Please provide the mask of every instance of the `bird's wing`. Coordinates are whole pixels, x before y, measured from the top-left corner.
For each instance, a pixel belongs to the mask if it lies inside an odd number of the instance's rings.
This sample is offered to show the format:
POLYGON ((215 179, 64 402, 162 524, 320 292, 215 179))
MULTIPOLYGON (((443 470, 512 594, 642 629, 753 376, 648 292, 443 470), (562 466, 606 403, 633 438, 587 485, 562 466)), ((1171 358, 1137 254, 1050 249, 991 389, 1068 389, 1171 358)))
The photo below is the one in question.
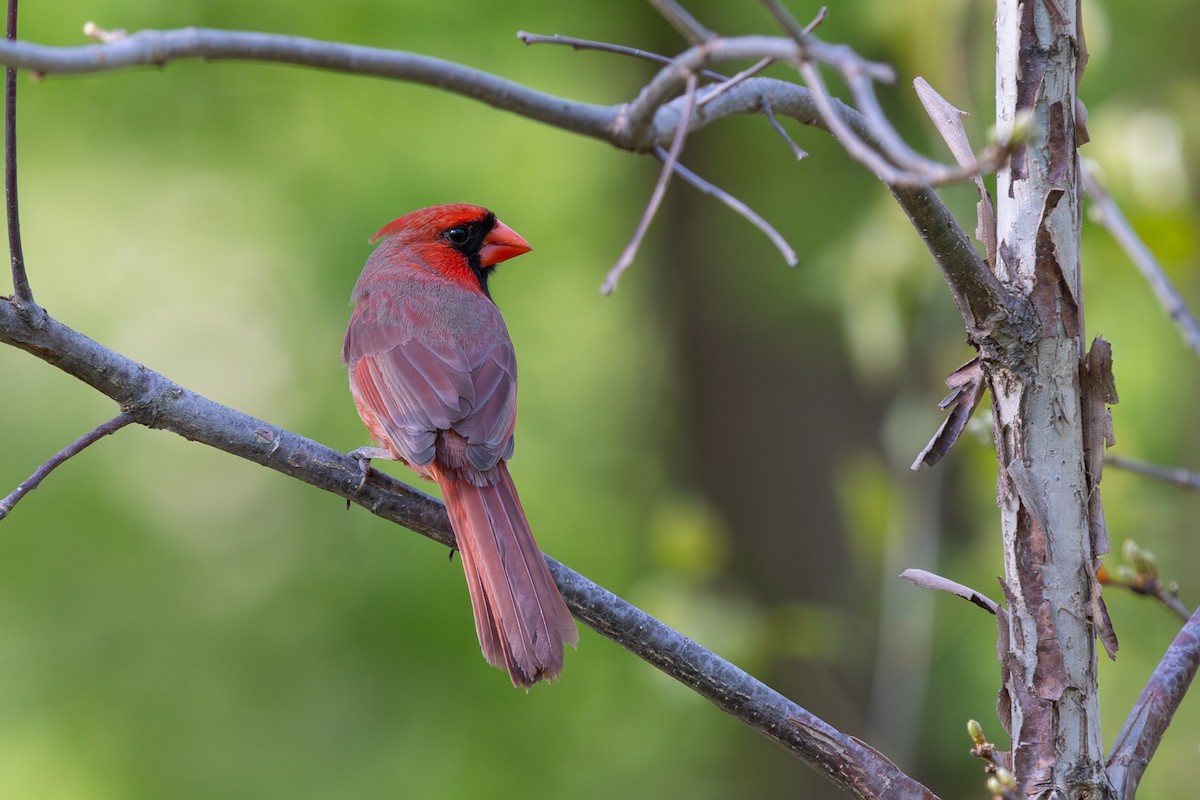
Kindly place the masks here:
POLYGON ((438 434, 451 429, 466 439, 466 457, 471 467, 484 472, 511 455, 516 408, 516 359, 502 321, 498 330, 504 335, 454 341, 445 336, 435 341, 418 326, 404 320, 371 314, 359 306, 347 331, 343 356, 350 369, 350 383, 360 409, 372 432, 412 466, 427 466, 437 454, 438 434))

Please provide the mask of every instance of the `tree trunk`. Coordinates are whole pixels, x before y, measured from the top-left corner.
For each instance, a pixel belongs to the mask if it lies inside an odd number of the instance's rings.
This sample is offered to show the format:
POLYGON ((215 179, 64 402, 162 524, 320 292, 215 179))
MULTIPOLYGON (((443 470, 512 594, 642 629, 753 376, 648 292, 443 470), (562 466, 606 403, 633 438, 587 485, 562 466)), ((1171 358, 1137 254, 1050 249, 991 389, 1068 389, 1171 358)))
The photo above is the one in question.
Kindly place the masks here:
POLYGON ((1099 469, 1088 461, 1083 335, 1079 248, 1080 220, 1077 144, 1087 139, 1076 115, 1076 84, 1085 55, 1075 0, 999 1, 997 12, 997 130, 1002 138, 1016 132, 1027 142, 997 176, 998 245, 996 271, 1006 286, 1030 299, 1040 322, 1040 336, 1007 349, 1007 357, 987 363, 994 408, 1008 613, 1000 643, 1004 684, 999 703, 1000 716, 1010 724, 1012 769, 1028 797, 1099 798, 1113 795, 1105 777, 1096 677, 1097 622, 1104 626, 1095 576, 1097 551, 1104 549, 1101 507, 1097 487, 1099 469))

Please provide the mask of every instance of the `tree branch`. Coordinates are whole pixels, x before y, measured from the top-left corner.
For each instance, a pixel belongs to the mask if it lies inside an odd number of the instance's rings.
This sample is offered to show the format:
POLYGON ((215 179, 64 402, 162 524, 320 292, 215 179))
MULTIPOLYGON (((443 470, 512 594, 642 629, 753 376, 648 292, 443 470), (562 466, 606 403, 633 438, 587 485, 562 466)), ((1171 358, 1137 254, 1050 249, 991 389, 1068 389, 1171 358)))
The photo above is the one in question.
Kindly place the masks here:
POLYGON ((451 91, 540 122, 598 138, 605 138, 615 110, 553 96, 493 75, 438 58, 411 53, 273 34, 193 28, 163 31, 144 30, 104 43, 70 47, 54 47, 22 41, 0 42, 0 63, 45 75, 92 74, 115 71, 138 66, 160 66, 182 59, 241 60, 289 64, 355 74, 409 81, 451 91))
POLYGON ((601 289, 602 294, 609 295, 614 292, 620 277, 633 261, 646 232, 661 203, 679 158, 688 130, 688 125, 694 110, 697 85, 697 76, 693 74, 687 78, 688 89, 682 119, 676 130, 670 149, 663 160, 662 169, 643 214, 630 241, 614 266, 609 272, 601 289))
POLYGON ((716 37, 715 33, 705 27, 689 12, 673 0, 650 0, 651 5, 682 35, 694 45, 716 37))
MULTIPOLYGON (((172 31, 141 31, 105 43, 75 47, 53 47, 18 41, 0 43, 0 62, 45 75, 99 73, 190 58, 250 60, 292 64, 420 83, 444 89, 546 124, 595 138, 625 149, 644 151, 670 144, 682 119, 683 96, 663 104, 689 71, 698 71, 714 60, 769 57, 785 61, 796 58, 798 44, 780 37, 749 36, 711 41, 678 57, 659 73, 630 105, 600 106, 549 95, 475 69, 429 56, 294 37, 207 29, 188 29, 172 31), (648 114, 651 122, 634 131, 628 119, 648 114)), ((1001 285, 934 191, 926 186, 889 186, 940 267, 974 342, 1019 340, 1032 315, 1020 298, 1010 295, 1001 285), (1011 331, 994 334, 997 326, 1011 331)), ((691 132, 728 116, 763 113, 764 108, 831 132, 807 88, 773 78, 749 78, 697 108, 690 121, 691 132)), ((831 106, 859 137, 875 148, 879 145, 862 115, 835 99, 831 106)), ((818 55, 835 61, 846 56, 844 51, 819 42, 818 55)), ((706 99, 702 89, 696 100, 706 99)))
MULTIPOLYGON (((30 352, 110 397, 121 406, 122 415, 151 428, 166 430, 270 468, 357 503, 377 515, 452 547, 455 541, 442 503, 373 469, 359 492, 361 466, 353 458, 293 433, 214 402, 105 347, 50 317, 45 311, 0 298, 0 341, 30 352)), ((881 797, 932 800, 934 795, 866 744, 832 727, 746 673, 560 563, 546 559, 574 615, 595 630, 692 689, 723 710, 799 757, 853 796, 867 800, 881 797)))
POLYGON ((1200 664, 1200 608, 1190 618, 1167 650, 1142 692, 1131 713, 1117 737, 1107 764, 1108 777, 1119 798, 1133 798, 1142 776, 1190 685, 1200 664))
POLYGON ((1200 473, 1182 468, 1165 467, 1139 459, 1112 454, 1105 455, 1105 465, 1132 472, 1166 482, 1179 487, 1196 490, 1200 490, 1200 473))
POLYGON ((1089 209, 1091 218, 1108 230, 1152 288, 1164 310, 1176 325, 1185 343, 1200 356, 1200 322, 1190 310, 1149 248, 1137 234, 1115 201, 1096 175, 1094 166, 1090 167, 1085 162, 1082 172, 1085 189, 1092 202, 1089 209))
MULTIPOLYGON (((764 234, 779 251, 789 266, 797 266, 798 259, 794 250, 774 227, 743 202, 698 175, 677 161, 674 165, 674 171, 685 181, 701 192, 715 198, 747 220, 764 234)), ((655 147, 655 157, 664 163, 669 155, 660 147, 655 147)))
MULTIPOLYGON (((10 67, 5 70, 4 126, 5 148, 5 178, 6 212, 13 288, 15 296, 20 300, 29 303, 34 303, 33 293, 26 274, 19 222, 17 186, 16 97, 16 69, 10 67)), ((16 40, 18 0, 9 0, 7 14, 6 41, 16 40)))
POLYGON ((6 497, 0 501, 0 520, 4 519, 21 499, 36 488, 57 467, 103 437, 113 433, 134 421, 130 415, 123 412, 97 427, 57 453, 37 468, 31 476, 20 484, 6 497))

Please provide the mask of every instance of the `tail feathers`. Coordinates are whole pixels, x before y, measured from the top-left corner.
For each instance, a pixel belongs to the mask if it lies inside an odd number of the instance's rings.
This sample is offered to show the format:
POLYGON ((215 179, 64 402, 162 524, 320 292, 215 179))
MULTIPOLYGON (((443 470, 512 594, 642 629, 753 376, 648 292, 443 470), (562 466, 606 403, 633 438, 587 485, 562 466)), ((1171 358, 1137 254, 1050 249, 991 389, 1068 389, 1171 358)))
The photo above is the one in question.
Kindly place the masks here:
POLYGON ((505 463, 501 461, 495 468, 497 480, 492 485, 478 487, 441 472, 435 473, 445 499, 466 575, 479 642, 486 660, 495 667, 507 669, 514 686, 528 687, 540 680, 553 680, 562 670, 564 644, 577 645, 578 630, 535 542, 505 463))

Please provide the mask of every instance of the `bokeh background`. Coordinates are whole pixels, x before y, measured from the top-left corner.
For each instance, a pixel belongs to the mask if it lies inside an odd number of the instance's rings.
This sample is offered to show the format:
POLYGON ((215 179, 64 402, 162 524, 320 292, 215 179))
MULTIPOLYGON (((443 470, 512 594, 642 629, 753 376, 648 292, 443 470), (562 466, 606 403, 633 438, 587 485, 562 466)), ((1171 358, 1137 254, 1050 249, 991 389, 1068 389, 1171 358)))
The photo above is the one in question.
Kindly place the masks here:
MULTIPOLYGON (((349 293, 378 226, 415 207, 461 199, 489 205, 536 248, 502 269, 493 286, 518 348, 523 379, 514 473, 541 545, 553 555, 744 667, 834 724, 873 743, 945 797, 985 796, 963 725, 972 716, 1000 743, 993 622, 970 604, 917 590, 894 577, 907 566, 933 569, 998 597, 999 557, 994 458, 983 420, 937 468, 913 474, 907 466, 940 422, 941 379, 970 355, 956 313, 930 259, 885 190, 823 134, 784 123, 811 157, 799 164, 762 118, 730 119, 691 138, 683 162, 762 211, 800 252, 794 270, 744 220, 681 184, 674 185, 638 259, 611 299, 596 290, 638 221, 659 165, 426 87, 263 64, 180 62, 158 69, 20 83, 21 191, 26 254, 37 299, 60 320, 211 398, 346 451, 365 443, 338 358, 349 293)), ((438 546, 295 481, 165 433, 130 427, 62 467, 0 526, 0 798, 106 800, 110 798, 827 797, 836 791, 792 757, 588 630, 558 684, 521 693, 479 657, 460 567, 438 546)), ((515 31, 562 33, 674 53, 682 43, 646 3, 596 1, 253 3, 225 1, 63 0, 22 7, 22 37, 49 44, 81 44, 84 21, 130 30, 194 25, 279 32, 429 53, 573 98, 608 104, 629 100, 653 68, 621 57, 518 44, 515 31)), ((1091 60, 1083 84, 1093 141, 1082 152, 1101 164, 1112 190, 1194 307, 1200 307, 1196 238, 1200 119, 1200 52, 1190 45, 1200 6, 1184 0, 1151 4, 1083 3, 1091 60)), ((1087 333, 1112 340, 1121 402, 1113 409, 1120 454, 1200 468, 1199 365, 1106 232, 1085 229, 1087 333)), ((943 156, 909 86, 921 74, 972 115, 967 124, 980 145, 993 115, 991 5, 960 0, 851 0, 833 5, 821 35, 897 66, 900 81, 882 100, 914 143, 943 156)), ((26 353, 0 349, 0 495, 47 457, 116 411, 111 402, 26 353)), ((1200 603, 1199 497, 1110 469, 1103 484, 1113 542, 1132 537, 1157 554, 1189 605, 1200 603)), ((1118 662, 1100 665, 1107 743, 1180 623, 1150 601, 1111 591, 1107 601, 1123 644, 1118 662)), ((1200 704, 1186 701, 1144 782, 1145 796, 1170 797, 1194 783, 1200 704)), ((730 34, 772 30, 757 3, 696 0, 687 4, 709 27, 730 34)), ((944 194, 963 220, 974 225, 971 193, 959 187, 944 194)))

